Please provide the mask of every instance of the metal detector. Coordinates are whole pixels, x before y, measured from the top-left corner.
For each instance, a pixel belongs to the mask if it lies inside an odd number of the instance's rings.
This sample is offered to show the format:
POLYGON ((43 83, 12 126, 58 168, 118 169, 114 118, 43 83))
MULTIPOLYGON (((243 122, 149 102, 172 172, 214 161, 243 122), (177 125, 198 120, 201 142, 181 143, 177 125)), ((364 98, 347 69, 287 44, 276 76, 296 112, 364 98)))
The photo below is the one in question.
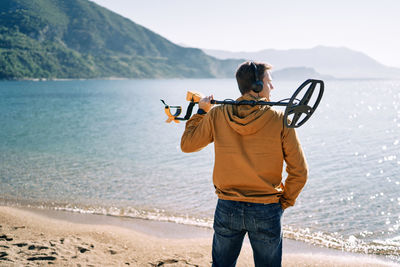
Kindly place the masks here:
MULTIPOLYGON (((300 85, 291 98, 283 99, 277 102, 260 101, 250 100, 237 101, 229 99, 221 101, 217 100, 211 100, 211 104, 247 105, 255 106, 256 105, 281 106, 286 106, 284 113, 284 126, 291 128, 297 128, 304 124, 312 116, 319 104, 323 95, 324 89, 324 83, 322 80, 308 79, 300 85), (301 96, 301 99, 297 98, 301 96)), ((161 100, 165 107, 165 112, 168 117, 167 122, 173 121, 177 123, 180 121, 188 120, 191 116, 194 105, 200 101, 201 95, 196 93, 188 92, 186 100, 190 101, 185 117, 179 117, 182 111, 182 106, 170 106, 166 104, 164 100, 161 100), (176 109, 173 115, 171 109, 176 109)))

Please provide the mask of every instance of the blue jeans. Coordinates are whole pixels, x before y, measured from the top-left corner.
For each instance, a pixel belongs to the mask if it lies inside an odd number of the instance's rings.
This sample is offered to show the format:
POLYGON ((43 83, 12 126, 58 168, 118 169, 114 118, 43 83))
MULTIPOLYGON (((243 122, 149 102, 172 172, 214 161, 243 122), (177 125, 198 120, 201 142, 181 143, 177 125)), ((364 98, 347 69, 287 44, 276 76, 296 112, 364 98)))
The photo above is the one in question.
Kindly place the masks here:
POLYGON ((212 252, 213 267, 230 267, 235 265, 240 252, 245 234, 247 233, 253 250, 254 262, 256 267, 274 266, 281 266, 282 254, 282 240, 281 219, 283 212, 280 203, 266 204, 243 202, 224 200, 219 199, 215 212, 214 219, 214 232, 212 252))

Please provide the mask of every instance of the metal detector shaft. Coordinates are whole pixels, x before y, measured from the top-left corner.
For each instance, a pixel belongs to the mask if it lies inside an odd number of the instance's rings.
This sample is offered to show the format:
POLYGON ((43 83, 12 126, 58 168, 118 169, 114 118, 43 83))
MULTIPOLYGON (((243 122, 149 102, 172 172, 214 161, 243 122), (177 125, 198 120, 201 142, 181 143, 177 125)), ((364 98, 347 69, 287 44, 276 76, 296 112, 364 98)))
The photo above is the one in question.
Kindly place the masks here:
POLYGON ((217 100, 211 100, 211 104, 222 104, 241 105, 253 105, 251 106, 260 105, 279 106, 287 106, 288 104, 288 102, 276 102, 258 101, 244 100, 240 101, 228 100, 221 101, 217 100))

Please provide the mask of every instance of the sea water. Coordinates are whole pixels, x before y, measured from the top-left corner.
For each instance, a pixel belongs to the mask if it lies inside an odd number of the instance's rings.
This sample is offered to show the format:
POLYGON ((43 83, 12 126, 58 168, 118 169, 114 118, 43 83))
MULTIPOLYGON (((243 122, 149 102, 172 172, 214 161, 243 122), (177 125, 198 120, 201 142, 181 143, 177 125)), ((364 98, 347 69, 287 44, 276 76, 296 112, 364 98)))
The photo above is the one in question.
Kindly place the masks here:
MULTIPOLYGON (((205 94, 214 94, 214 99, 238 98, 239 92, 234 79, 173 79, 169 80, 97 80, 0 82, 0 204, 36 207, 165 221, 211 227, 216 200, 212 183, 212 173, 214 157, 212 144, 199 152, 187 154, 180 151, 180 140, 185 124, 165 123, 166 117, 161 99, 172 105, 182 105, 184 114, 188 103, 185 99, 187 90, 199 91, 205 94)), ((326 81, 324 96, 318 109, 308 122, 296 130, 306 155, 310 171, 308 180, 294 207, 286 209, 283 220, 285 237, 327 247, 356 252, 385 255, 399 261, 400 246, 400 81, 353 81, 326 81)), ((275 88, 272 92, 272 101, 290 97, 302 81, 274 81, 275 88)))

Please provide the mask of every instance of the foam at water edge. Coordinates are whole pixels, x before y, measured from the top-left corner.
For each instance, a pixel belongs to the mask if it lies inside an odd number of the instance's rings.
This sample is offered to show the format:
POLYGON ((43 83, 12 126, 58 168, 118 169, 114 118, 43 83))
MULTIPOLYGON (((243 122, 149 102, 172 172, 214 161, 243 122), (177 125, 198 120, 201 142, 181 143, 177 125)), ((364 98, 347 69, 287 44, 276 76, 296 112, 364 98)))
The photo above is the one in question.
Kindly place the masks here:
POLYGON ((152 211, 138 210, 134 208, 117 208, 113 207, 109 208, 95 208, 83 209, 79 207, 74 206, 72 207, 66 206, 64 207, 53 207, 53 209, 63 211, 75 212, 89 214, 94 214, 111 216, 122 217, 134 218, 158 221, 165 222, 170 222, 188 225, 203 227, 212 228, 212 219, 201 219, 193 217, 187 216, 177 216, 168 214, 162 210, 155 209, 152 211))
POLYGON ((352 235, 347 238, 337 233, 333 234, 320 232, 311 232, 310 229, 299 229, 287 226, 284 226, 284 237, 287 238, 301 241, 315 245, 330 248, 338 249, 343 251, 367 254, 383 255, 393 260, 400 261, 400 242, 399 238, 394 238, 383 241, 379 240, 376 240, 369 242, 359 239, 352 235))

